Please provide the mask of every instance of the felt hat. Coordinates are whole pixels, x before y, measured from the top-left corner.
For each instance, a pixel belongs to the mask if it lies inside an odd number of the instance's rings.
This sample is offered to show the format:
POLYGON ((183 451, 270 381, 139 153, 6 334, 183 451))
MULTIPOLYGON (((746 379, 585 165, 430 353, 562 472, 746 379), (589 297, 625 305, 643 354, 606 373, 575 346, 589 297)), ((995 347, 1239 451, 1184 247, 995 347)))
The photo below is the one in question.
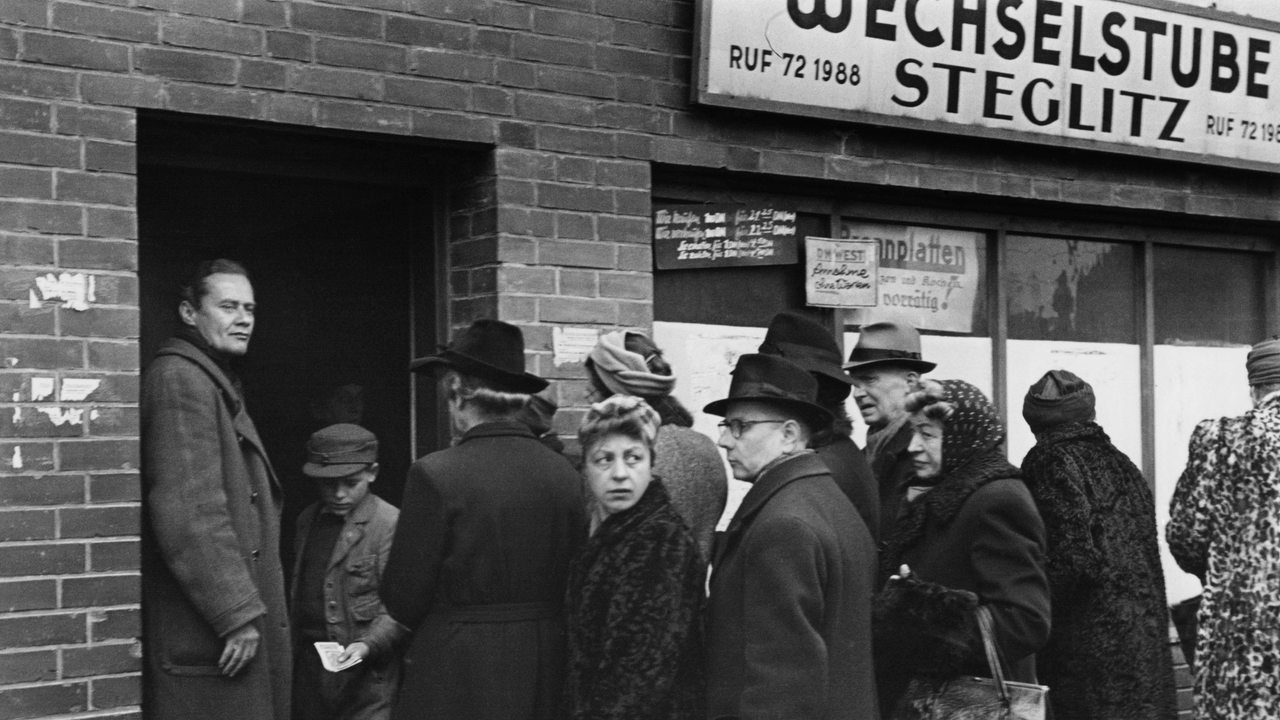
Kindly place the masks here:
POLYGON ((922 360, 920 335, 916 329, 908 325, 894 322, 879 322, 862 326, 858 340, 843 368, 849 372, 887 365, 901 366, 922 373, 926 373, 936 368, 936 363, 922 360))
POLYGON ((341 423, 323 428, 312 434, 306 444, 307 459, 302 469, 304 474, 313 478, 336 478, 347 477, 377 462, 378 441, 373 433, 357 424, 341 423))
POLYGON ((839 348, 829 330, 810 318, 795 312, 786 311, 776 314, 771 320, 764 339, 759 348, 759 353, 784 357, 813 374, 821 384, 842 388, 831 394, 835 400, 842 400, 848 396, 853 381, 841 368, 841 356, 839 348))
POLYGON ((1024 400, 1022 412, 1023 418, 1034 433, 1039 433, 1063 423, 1094 420, 1096 400, 1092 385, 1067 370, 1052 370, 1047 372, 1035 383, 1030 386, 1024 400))
POLYGON ((493 319, 479 319, 453 338, 452 342, 441 352, 413 360, 410 365, 410 371, 424 371, 442 367, 448 367, 493 383, 497 390, 516 393, 535 393, 547 387, 548 381, 525 371, 523 333, 517 326, 493 319))
POLYGON ((792 410, 806 420, 812 429, 824 427, 834 419, 830 412, 816 403, 817 381, 806 369, 783 357, 764 354, 746 354, 739 357, 732 374, 728 397, 711 402, 704 407, 704 412, 723 417, 729 404, 738 401, 752 401, 766 403, 792 410))

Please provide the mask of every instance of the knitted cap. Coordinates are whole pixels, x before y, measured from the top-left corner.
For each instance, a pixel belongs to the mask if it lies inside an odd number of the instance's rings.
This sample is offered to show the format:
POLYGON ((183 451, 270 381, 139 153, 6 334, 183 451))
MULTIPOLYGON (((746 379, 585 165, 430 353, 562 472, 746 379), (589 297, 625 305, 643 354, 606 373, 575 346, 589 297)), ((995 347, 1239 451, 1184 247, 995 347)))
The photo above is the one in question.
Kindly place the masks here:
POLYGON ((1248 381, 1251 386, 1280 383, 1280 338, 1274 337, 1254 345, 1247 355, 1246 366, 1248 381))
POLYGON ((1071 372, 1064 370, 1051 370, 1043 375, 1037 382, 1031 385, 1024 399, 1022 414, 1032 431, 1038 434, 1062 423, 1092 421, 1095 416, 1095 395, 1091 385, 1071 372))

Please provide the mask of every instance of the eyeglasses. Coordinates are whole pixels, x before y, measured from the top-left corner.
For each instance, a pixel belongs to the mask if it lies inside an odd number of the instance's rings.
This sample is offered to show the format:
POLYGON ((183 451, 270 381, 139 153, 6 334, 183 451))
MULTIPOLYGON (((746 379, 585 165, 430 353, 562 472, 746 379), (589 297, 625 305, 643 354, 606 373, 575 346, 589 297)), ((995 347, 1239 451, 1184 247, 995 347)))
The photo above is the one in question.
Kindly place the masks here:
POLYGON ((745 420, 733 419, 720 422, 717 426, 723 431, 727 429, 734 439, 740 438, 743 432, 750 427, 758 424, 777 423, 785 423, 787 420, 778 420, 774 419, 766 420, 745 420))

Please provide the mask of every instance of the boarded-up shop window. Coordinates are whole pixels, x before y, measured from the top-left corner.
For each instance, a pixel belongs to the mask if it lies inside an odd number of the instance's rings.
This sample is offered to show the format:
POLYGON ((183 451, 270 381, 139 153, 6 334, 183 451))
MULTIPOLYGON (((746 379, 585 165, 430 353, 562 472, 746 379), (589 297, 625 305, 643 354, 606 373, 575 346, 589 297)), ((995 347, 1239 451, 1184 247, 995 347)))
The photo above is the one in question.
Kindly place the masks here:
POLYGON ((1153 249, 1155 268, 1154 302, 1155 306, 1155 340, 1157 344, 1188 345, 1253 344, 1265 336, 1263 307, 1267 256, 1255 253, 1157 245, 1153 249))
POLYGON ((1133 343, 1137 341, 1137 325, 1134 245, 1039 237, 1009 236, 1007 245, 1005 281, 1008 300, 1008 335, 1011 339, 1133 343))
MULTIPOLYGON (((1155 337, 1153 360, 1155 396, 1155 489, 1158 526, 1168 523, 1168 508, 1176 482, 1186 463, 1188 441, 1196 424, 1202 419, 1243 414, 1250 407, 1245 362, 1249 346, 1267 335, 1264 309, 1267 254, 1157 245, 1153 248, 1155 337)), ((1201 591, 1197 579, 1180 571, 1165 549, 1162 553, 1169 601, 1177 602, 1201 591)))
POLYGON ((1135 245, 1067 239, 1010 235, 1006 240, 1004 279, 1008 310, 1007 375, 1006 396, 1009 401, 1008 449, 1010 458, 1018 464, 1036 440, 1017 410, 1029 386, 1049 370, 1064 369, 1081 376, 1093 386, 1097 397, 1097 418, 1119 448, 1138 465, 1142 462, 1141 370, 1137 304, 1141 287, 1135 282, 1136 249, 1135 245))

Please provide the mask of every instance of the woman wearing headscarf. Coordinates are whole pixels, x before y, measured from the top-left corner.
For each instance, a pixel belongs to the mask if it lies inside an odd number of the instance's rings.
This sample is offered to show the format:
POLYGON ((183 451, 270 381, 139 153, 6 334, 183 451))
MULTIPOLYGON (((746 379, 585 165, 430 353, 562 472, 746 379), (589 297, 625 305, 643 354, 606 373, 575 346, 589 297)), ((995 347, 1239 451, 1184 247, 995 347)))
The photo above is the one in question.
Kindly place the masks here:
POLYGON ((1053 689, 1049 696, 1056 720, 1110 720, 1170 718, 1176 714, 1176 693, 1168 637, 1169 619, 1157 539, 1154 503, 1150 487, 1134 463, 1117 448, 1095 421, 1095 396, 1090 384, 1066 370, 1051 370, 1028 389, 1021 412, 1038 441, 1023 460, 1023 475, 1045 523, 1047 536, 1047 569, 1053 604, 1052 632, 1048 644, 1038 657, 1039 679, 1053 689))
POLYGON ((663 482, 652 474, 653 451, 660 424, 658 413, 638 397, 616 395, 591 407, 578 434, 584 454, 583 470, 591 509, 591 537, 571 565, 566 595, 568 658, 564 716, 569 720, 683 720, 701 717, 704 691, 702 640, 699 617, 703 602, 706 567, 687 525, 672 505, 663 482))
POLYGON ((1003 454, 1004 426, 988 399, 975 386, 960 380, 929 381, 906 399, 913 436, 908 448, 916 472, 898 523, 882 549, 881 574, 889 583, 875 598, 874 631, 882 706, 890 717, 910 679, 943 680, 963 675, 990 676, 975 612, 979 604, 986 606, 992 617, 996 643, 1009 667, 1008 680, 1035 682, 1035 653, 1047 642, 1050 626, 1050 597, 1044 567, 1044 527, 1027 488, 1003 454))
POLYGON ((640 333, 618 331, 602 334, 585 363, 593 390, 601 398, 616 394, 641 397, 660 415, 661 424, 655 444, 654 473, 662 477, 674 507, 686 521, 697 542, 704 559, 709 558, 713 534, 727 501, 728 478, 719 450, 711 439, 692 429, 693 417, 672 394, 676 381, 672 369, 652 340, 640 333))

